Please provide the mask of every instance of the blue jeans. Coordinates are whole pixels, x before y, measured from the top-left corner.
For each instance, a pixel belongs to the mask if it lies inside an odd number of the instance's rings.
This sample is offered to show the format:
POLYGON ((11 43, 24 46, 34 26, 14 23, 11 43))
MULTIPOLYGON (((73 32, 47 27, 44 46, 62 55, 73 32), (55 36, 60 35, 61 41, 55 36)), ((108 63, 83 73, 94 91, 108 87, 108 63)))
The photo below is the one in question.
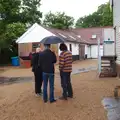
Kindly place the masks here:
POLYGON ((70 77, 71 73, 70 72, 66 72, 60 71, 61 83, 61 84, 63 91, 63 97, 65 98, 69 97, 73 97, 73 91, 71 83, 71 78, 70 77))
POLYGON ((49 94, 50 98, 50 102, 54 101, 54 74, 50 73, 43 73, 43 98, 44 102, 47 102, 48 98, 47 90, 48 82, 49 80, 50 92, 50 96, 49 94))

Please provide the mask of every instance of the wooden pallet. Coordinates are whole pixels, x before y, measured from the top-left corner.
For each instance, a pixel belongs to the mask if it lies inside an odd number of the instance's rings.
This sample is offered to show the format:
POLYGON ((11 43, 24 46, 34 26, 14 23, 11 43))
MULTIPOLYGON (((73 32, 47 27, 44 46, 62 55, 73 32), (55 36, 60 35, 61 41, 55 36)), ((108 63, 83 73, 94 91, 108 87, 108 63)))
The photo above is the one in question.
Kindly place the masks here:
POLYGON ((117 73, 113 73, 110 72, 106 73, 100 73, 99 77, 101 78, 106 77, 117 77, 117 73))
POLYGON ((117 73, 113 70, 110 60, 112 60, 108 58, 107 60, 107 57, 103 57, 105 58, 101 59, 101 72, 99 76, 100 78, 103 77, 117 77, 117 73))

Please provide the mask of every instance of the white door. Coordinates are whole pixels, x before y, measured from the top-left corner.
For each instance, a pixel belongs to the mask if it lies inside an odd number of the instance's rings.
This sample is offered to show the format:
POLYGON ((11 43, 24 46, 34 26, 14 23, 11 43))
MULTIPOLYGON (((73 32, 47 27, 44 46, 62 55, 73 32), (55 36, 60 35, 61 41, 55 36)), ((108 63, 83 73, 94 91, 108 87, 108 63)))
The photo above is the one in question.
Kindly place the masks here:
MULTIPOLYGON (((98 45, 92 45, 91 48, 91 58, 98 58, 98 45)), ((100 55, 103 56, 103 45, 101 45, 100 48, 100 55)))
POLYGON ((98 46, 96 45, 92 45, 91 48, 91 58, 98 58, 98 46))

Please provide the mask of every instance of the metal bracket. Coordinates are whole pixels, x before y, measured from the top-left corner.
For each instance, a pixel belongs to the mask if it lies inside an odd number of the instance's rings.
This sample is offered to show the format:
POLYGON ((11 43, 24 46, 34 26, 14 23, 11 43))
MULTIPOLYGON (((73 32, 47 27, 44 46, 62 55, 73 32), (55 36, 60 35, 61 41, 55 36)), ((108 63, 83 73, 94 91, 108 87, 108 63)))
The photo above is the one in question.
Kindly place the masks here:
POLYGON ((118 92, 120 88, 120 86, 116 86, 114 90, 114 96, 117 100, 118 96, 118 92))

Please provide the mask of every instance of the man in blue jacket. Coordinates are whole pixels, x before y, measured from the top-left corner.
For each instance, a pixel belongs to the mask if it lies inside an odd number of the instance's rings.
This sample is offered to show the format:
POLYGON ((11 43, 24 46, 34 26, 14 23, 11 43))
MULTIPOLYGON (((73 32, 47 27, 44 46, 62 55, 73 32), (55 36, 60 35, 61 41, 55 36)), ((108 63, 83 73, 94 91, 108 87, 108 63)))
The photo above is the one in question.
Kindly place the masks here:
POLYGON ((57 60, 56 61, 56 57, 55 53, 50 50, 50 44, 45 44, 44 47, 45 45, 45 50, 40 54, 40 58, 39 63, 42 67, 43 75, 43 83, 44 81, 43 88, 43 99, 45 103, 48 101, 48 97, 47 90, 48 82, 49 80, 50 90, 50 96, 49 100, 50 98, 50 103, 56 102, 55 98, 54 97, 54 73, 55 69, 54 68, 54 64, 55 64, 57 60))

